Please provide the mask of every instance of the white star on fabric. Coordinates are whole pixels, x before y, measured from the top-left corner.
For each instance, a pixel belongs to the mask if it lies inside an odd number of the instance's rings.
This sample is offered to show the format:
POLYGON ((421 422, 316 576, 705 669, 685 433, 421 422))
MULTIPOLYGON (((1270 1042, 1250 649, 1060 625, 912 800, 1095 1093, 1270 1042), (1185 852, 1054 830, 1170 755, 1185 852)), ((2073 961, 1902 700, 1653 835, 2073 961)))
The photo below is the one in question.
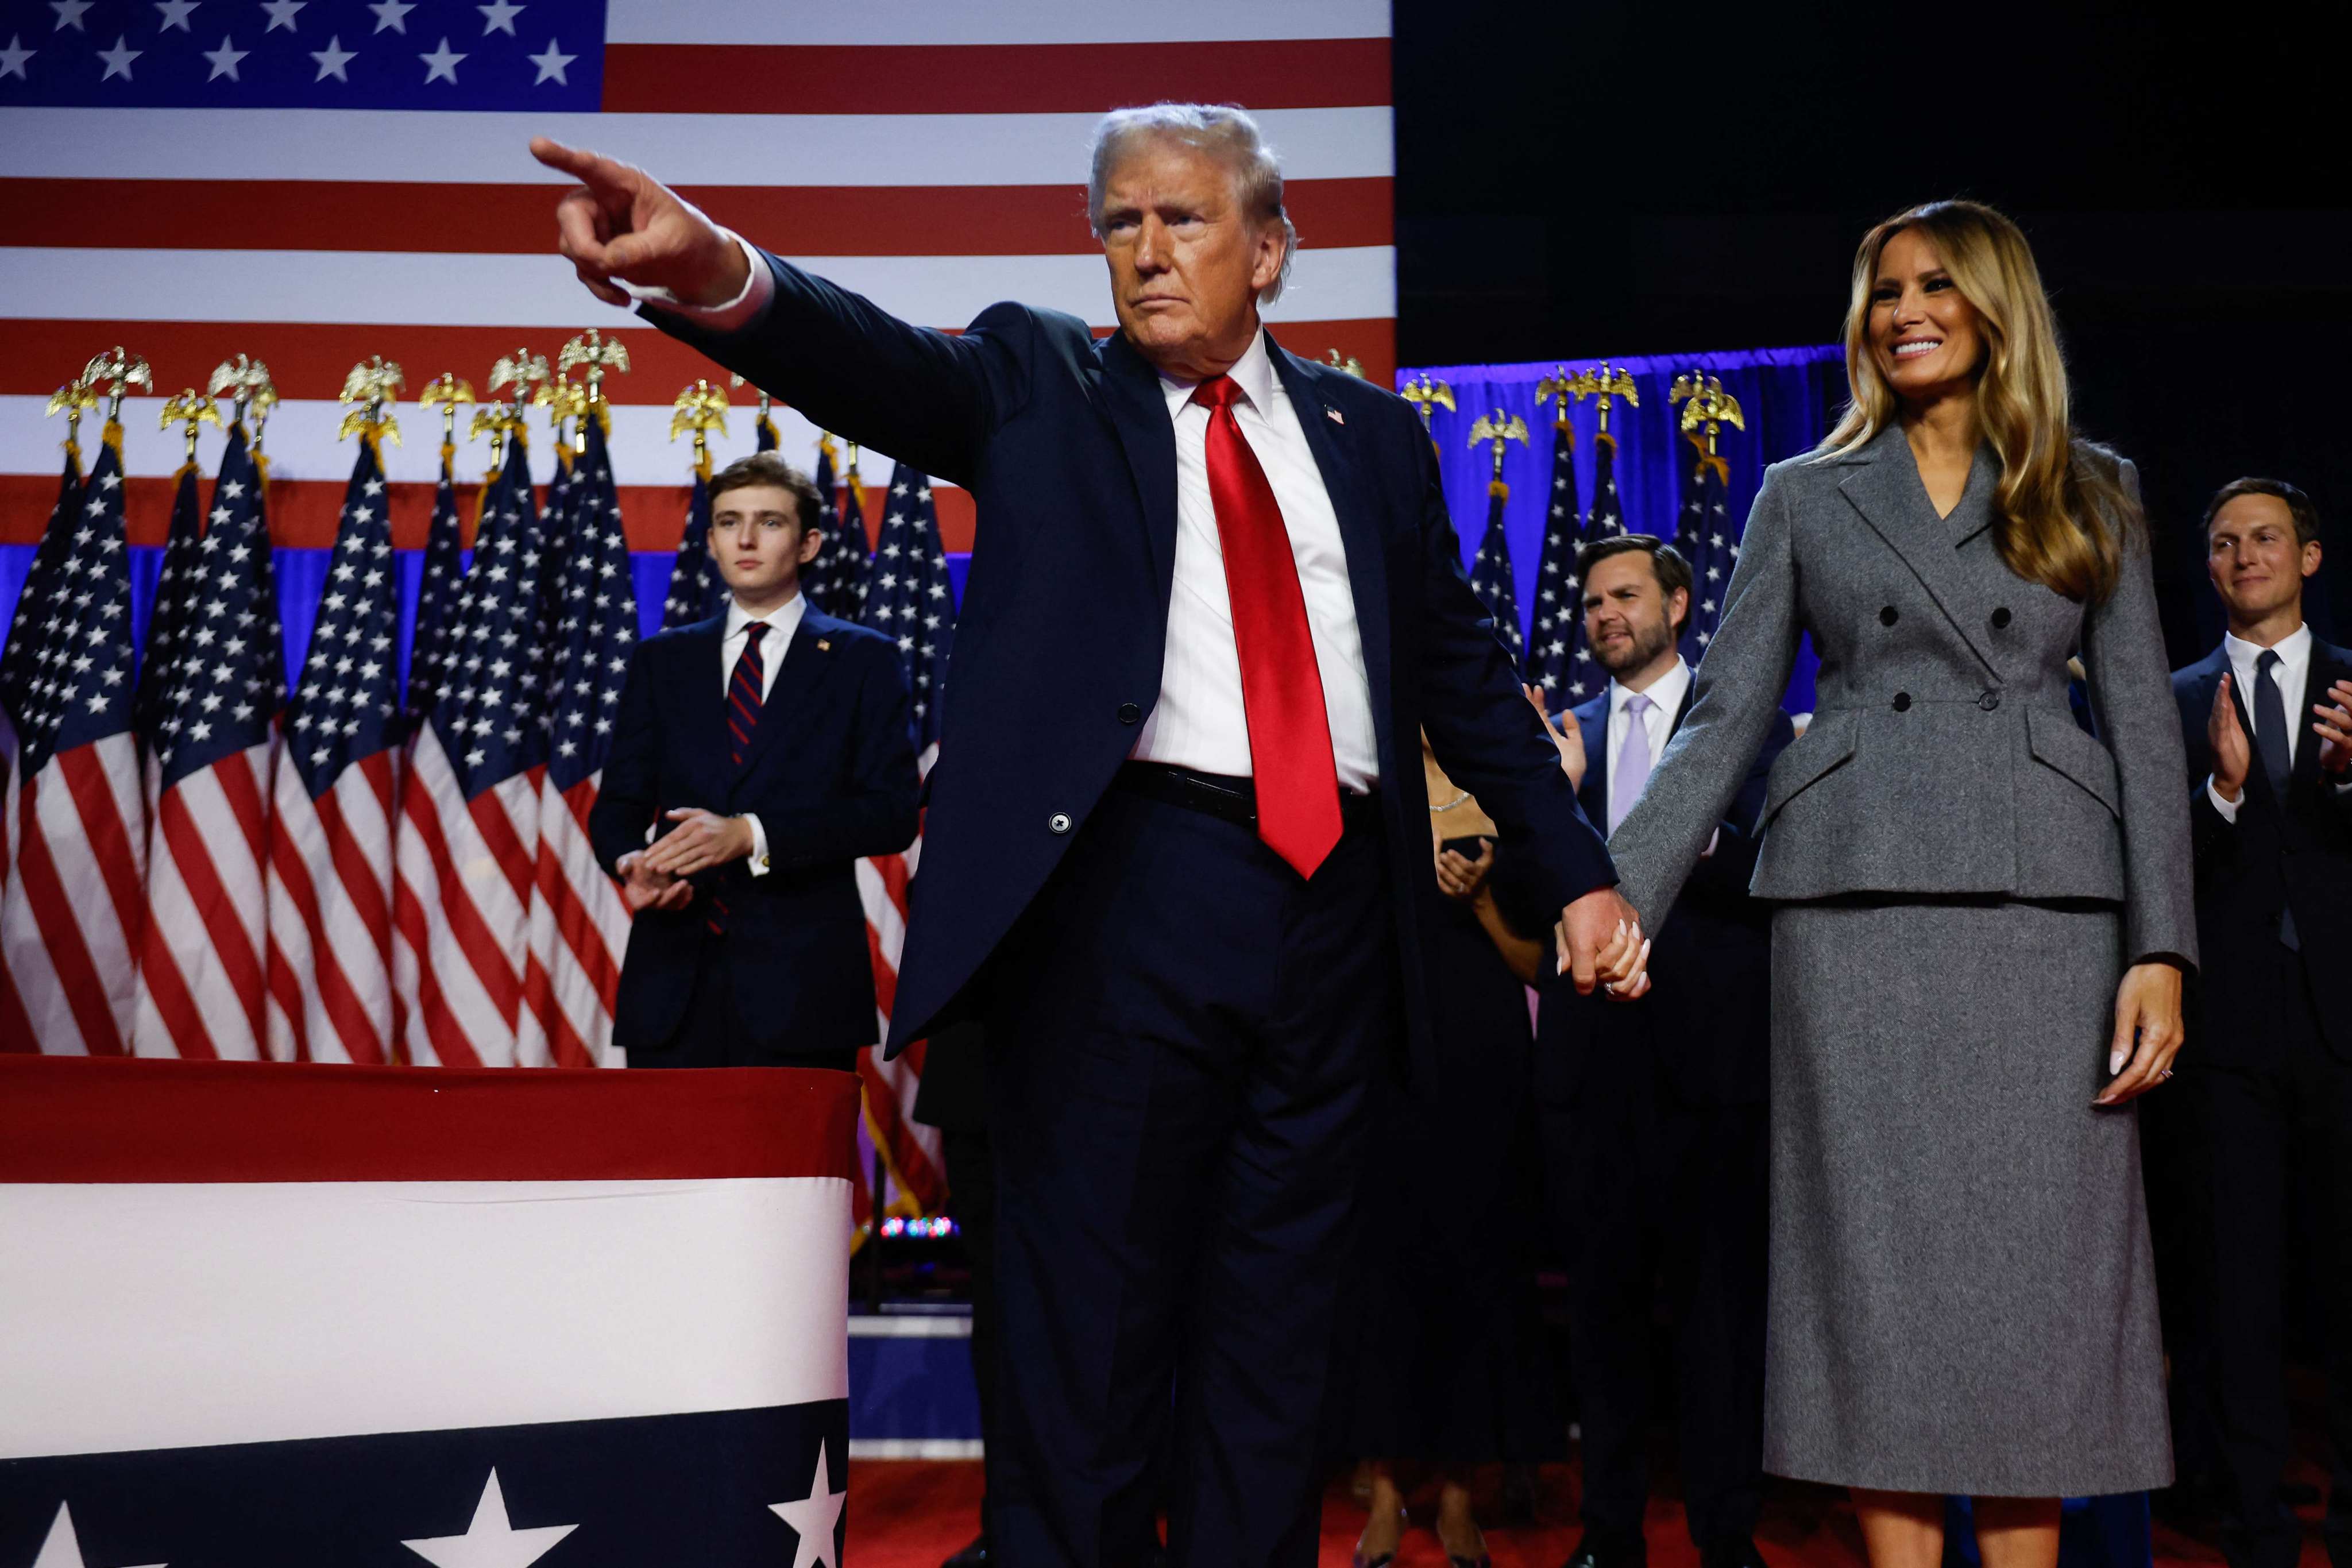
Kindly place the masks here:
POLYGON ((409 0, 374 0, 366 7, 377 16, 376 32, 390 30, 404 35, 404 16, 417 6, 409 0))
MULTIPOLYGON (((67 1504, 62 1503, 40 1551, 30 1568, 89 1568, 79 1546, 78 1538, 67 1504)), ((167 1568, 166 1564, 147 1564, 145 1568, 167 1568)))
POLYGON ((429 68, 425 82, 428 84, 436 79, 445 79, 457 86, 456 66, 467 57, 464 54, 451 51, 446 36, 441 39, 436 51, 417 57, 429 68))
POLYGON ((326 79, 331 76, 348 84, 347 63, 356 58, 356 51, 341 50, 339 35, 331 36, 327 48, 322 51, 311 51, 311 57, 319 68, 314 81, 326 79))
POLYGON ((825 1449, 821 1442, 812 1489, 804 1500, 771 1505, 771 1510, 798 1534, 798 1546, 792 1568, 812 1568, 817 1564, 841 1568, 835 1552, 835 1536, 847 1494, 830 1490, 825 1449))
POLYGON ((193 33, 188 16, 198 7, 199 0, 154 0, 161 16, 159 32, 176 29, 193 33))
POLYGON ((25 64, 38 51, 21 47, 21 35, 13 34, 9 45, 5 48, 0 48, 0 77, 14 76, 21 79, 29 79, 25 64))
POLYGON ((403 1545, 439 1568, 528 1568, 579 1526, 562 1525, 518 1530, 511 1526, 497 1474, 493 1468, 465 1535, 403 1541, 403 1545))
POLYGON ((85 31, 82 16, 94 4, 96 0, 49 0, 50 7, 58 16, 53 29, 60 31, 69 26, 78 31, 85 31))
POLYGON ((118 75, 128 80, 131 79, 131 64, 145 51, 127 47, 127 35, 119 35, 117 44, 112 49, 98 51, 98 58, 106 62, 107 68, 100 80, 110 79, 118 75))
POLYGON ((492 4, 475 6, 485 18, 484 36, 499 31, 515 36, 514 19, 526 6, 509 0, 493 0, 492 4))
MULTIPOLYGON (((207 80, 216 79, 225 75, 231 80, 238 80, 238 62, 251 52, 235 49, 231 37, 226 35, 218 50, 205 52, 203 57, 211 63, 213 68, 207 80)), ((229 514, 226 508, 215 509, 213 515, 215 521, 224 521, 229 514)))
POLYGON ((578 56, 561 53, 558 48, 558 41, 551 37, 546 50, 541 55, 524 57, 540 68, 534 82, 535 86, 552 79, 560 84, 568 86, 566 68, 578 56))
POLYGON ((269 15, 270 20, 267 32, 273 32, 282 27, 289 31, 296 31, 299 14, 309 0, 260 0, 262 9, 269 15))

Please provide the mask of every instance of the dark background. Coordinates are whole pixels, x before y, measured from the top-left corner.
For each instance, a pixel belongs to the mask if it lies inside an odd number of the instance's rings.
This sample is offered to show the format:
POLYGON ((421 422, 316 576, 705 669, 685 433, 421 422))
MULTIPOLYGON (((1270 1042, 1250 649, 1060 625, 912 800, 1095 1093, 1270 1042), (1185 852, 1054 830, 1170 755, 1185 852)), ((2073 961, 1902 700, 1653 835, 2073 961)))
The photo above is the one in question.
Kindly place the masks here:
POLYGON ((2204 572, 2197 524, 2212 489, 2246 472, 2287 478, 2313 493, 2336 554, 2306 594, 2307 618, 2333 642, 2352 637, 2352 474, 2338 391, 2352 335, 2352 201, 2341 89, 2319 8, 2258 4, 2214 7, 2188 27, 2150 8, 1573 0, 1568 4, 1400 0, 1394 14, 1401 363, 1407 365, 1723 350, 1837 342, 1854 247, 1867 226, 1915 202, 1959 194, 1992 203, 2019 219, 2032 241, 2066 339, 2079 431, 2137 460, 2155 530, 2158 591, 2175 666, 2209 652, 2223 625, 2204 572))

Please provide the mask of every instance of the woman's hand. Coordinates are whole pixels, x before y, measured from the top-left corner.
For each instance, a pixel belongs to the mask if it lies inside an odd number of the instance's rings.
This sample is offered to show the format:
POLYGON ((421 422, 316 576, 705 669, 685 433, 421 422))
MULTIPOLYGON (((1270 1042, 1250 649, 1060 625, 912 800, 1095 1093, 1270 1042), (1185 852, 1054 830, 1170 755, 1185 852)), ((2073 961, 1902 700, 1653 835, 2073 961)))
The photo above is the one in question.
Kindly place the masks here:
POLYGON ((2119 984, 2116 1007, 2116 1023, 2108 1066, 2113 1079, 2093 1103, 2101 1107, 2122 1104, 2168 1079, 2185 1035, 2182 1015, 2183 977, 2179 969, 2166 962, 2147 962, 2130 966, 2119 984))
POLYGON ((1572 789, 1580 789, 1588 765, 1580 728, 1571 715, 1564 714, 1555 717, 1547 708, 1541 689, 1534 685, 1523 685, 1523 692, 1535 710, 1559 755, 1562 771, 1570 780, 1572 789))
POLYGON ((1450 899, 1465 903, 1474 900, 1483 886, 1493 866, 1495 850, 1493 841, 1481 837, 1481 855, 1474 862, 1456 851, 1441 847, 1435 858, 1436 879, 1441 891, 1450 899))

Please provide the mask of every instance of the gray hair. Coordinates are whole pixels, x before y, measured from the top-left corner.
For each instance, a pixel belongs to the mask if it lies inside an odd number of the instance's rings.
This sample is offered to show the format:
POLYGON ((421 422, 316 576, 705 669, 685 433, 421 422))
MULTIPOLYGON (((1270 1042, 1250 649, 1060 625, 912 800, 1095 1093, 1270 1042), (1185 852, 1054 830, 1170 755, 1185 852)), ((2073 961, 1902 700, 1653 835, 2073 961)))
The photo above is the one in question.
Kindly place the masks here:
POLYGON ((1265 142, 1256 122, 1243 110, 1226 105, 1162 102, 1150 106, 1118 110, 1107 114, 1095 130, 1090 147, 1090 172, 1087 193, 1089 223, 1097 237, 1101 237, 1106 184, 1112 168, 1133 142, 1147 138, 1167 139, 1212 153, 1226 162, 1234 173, 1239 205, 1253 221, 1281 226, 1285 250, 1277 277, 1258 295, 1261 304, 1274 304, 1287 285, 1298 241, 1297 231, 1285 208, 1283 174, 1275 153, 1265 142))

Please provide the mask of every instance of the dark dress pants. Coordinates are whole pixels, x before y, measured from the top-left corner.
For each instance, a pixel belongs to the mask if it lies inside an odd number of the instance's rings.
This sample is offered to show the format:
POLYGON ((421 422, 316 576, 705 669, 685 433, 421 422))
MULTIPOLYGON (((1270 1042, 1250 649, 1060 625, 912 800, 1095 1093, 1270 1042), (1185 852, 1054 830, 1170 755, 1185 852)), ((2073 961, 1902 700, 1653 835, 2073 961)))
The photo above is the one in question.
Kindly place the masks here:
POLYGON ((1179 1568, 1310 1568, 1317 1557, 1320 1485, 1317 1436, 1328 1384, 1335 1302, 1351 1243, 1372 1081, 1402 1042, 1393 917, 1377 828, 1353 826, 1311 881, 1303 881, 1242 825, 1112 789, 998 958, 988 1016, 989 1122, 998 1184, 1000 1347, 988 1462, 991 1549, 1017 1568, 1098 1568, 1143 1563, 1156 1547, 1155 1493, 1167 1498, 1170 1563, 1179 1568))
POLYGON ((1690 1536, 1702 1552, 1734 1549, 1753 1534, 1762 1498, 1761 1433, 1769 1161, 1768 1109, 1762 1104, 1687 1104, 1673 1094, 1647 1042, 1630 1032, 1595 1047, 1573 1094, 1543 1109, 1549 1197, 1568 1267, 1571 1370, 1578 1395, 1587 1543, 1639 1551, 1647 1497, 1653 1312, 1661 1305, 1671 1326, 1681 1468, 1690 1536))
MULTIPOLYGON (((649 1068, 772 1066, 856 1071, 857 1047, 814 1047, 789 1039, 762 1044, 744 1024, 730 969, 726 935, 706 931, 699 947, 694 989, 679 1026, 661 1049, 631 1049, 628 1066, 649 1068)), ((777 984, 789 984, 789 976, 778 976, 777 984)))
MULTIPOLYGON (((984 1454, 994 1447, 992 1418, 999 1328, 995 1277, 996 1222, 996 1185, 991 1136, 985 1129, 946 1128, 940 1133, 950 1213, 957 1222, 970 1263, 971 1310, 970 1351, 976 1390, 984 1454)), ((990 1509, 983 1492, 981 1525, 982 1536, 990 1535, 990 1509)))
POLYGON ((2334 1568, 2352 1568, 2352 1065, 2331 1053, 2321 1034, 2316 1001, 2302 957, 2281 946, 2261 957, 2277 967, 2276 984, 2261 989, 2278 999, 2274 1016, 2212 1021, 2274 1042, 2248 1068, 2192 1066, 2177 1085, 2195 1105, 2201 1174, 2210 1199, 2212 1377, 2228 1479, 2221 1535, 2232 1568, 2293 1568, 2300 1551, 2301 1527, 2278 1497, 2293 1448, 2284 1373, 2288 1349, 2286 1301, 2291 1252, 2305 1249, 2320 1310, 2331 1489, 2325 1529, 2334 1568))

